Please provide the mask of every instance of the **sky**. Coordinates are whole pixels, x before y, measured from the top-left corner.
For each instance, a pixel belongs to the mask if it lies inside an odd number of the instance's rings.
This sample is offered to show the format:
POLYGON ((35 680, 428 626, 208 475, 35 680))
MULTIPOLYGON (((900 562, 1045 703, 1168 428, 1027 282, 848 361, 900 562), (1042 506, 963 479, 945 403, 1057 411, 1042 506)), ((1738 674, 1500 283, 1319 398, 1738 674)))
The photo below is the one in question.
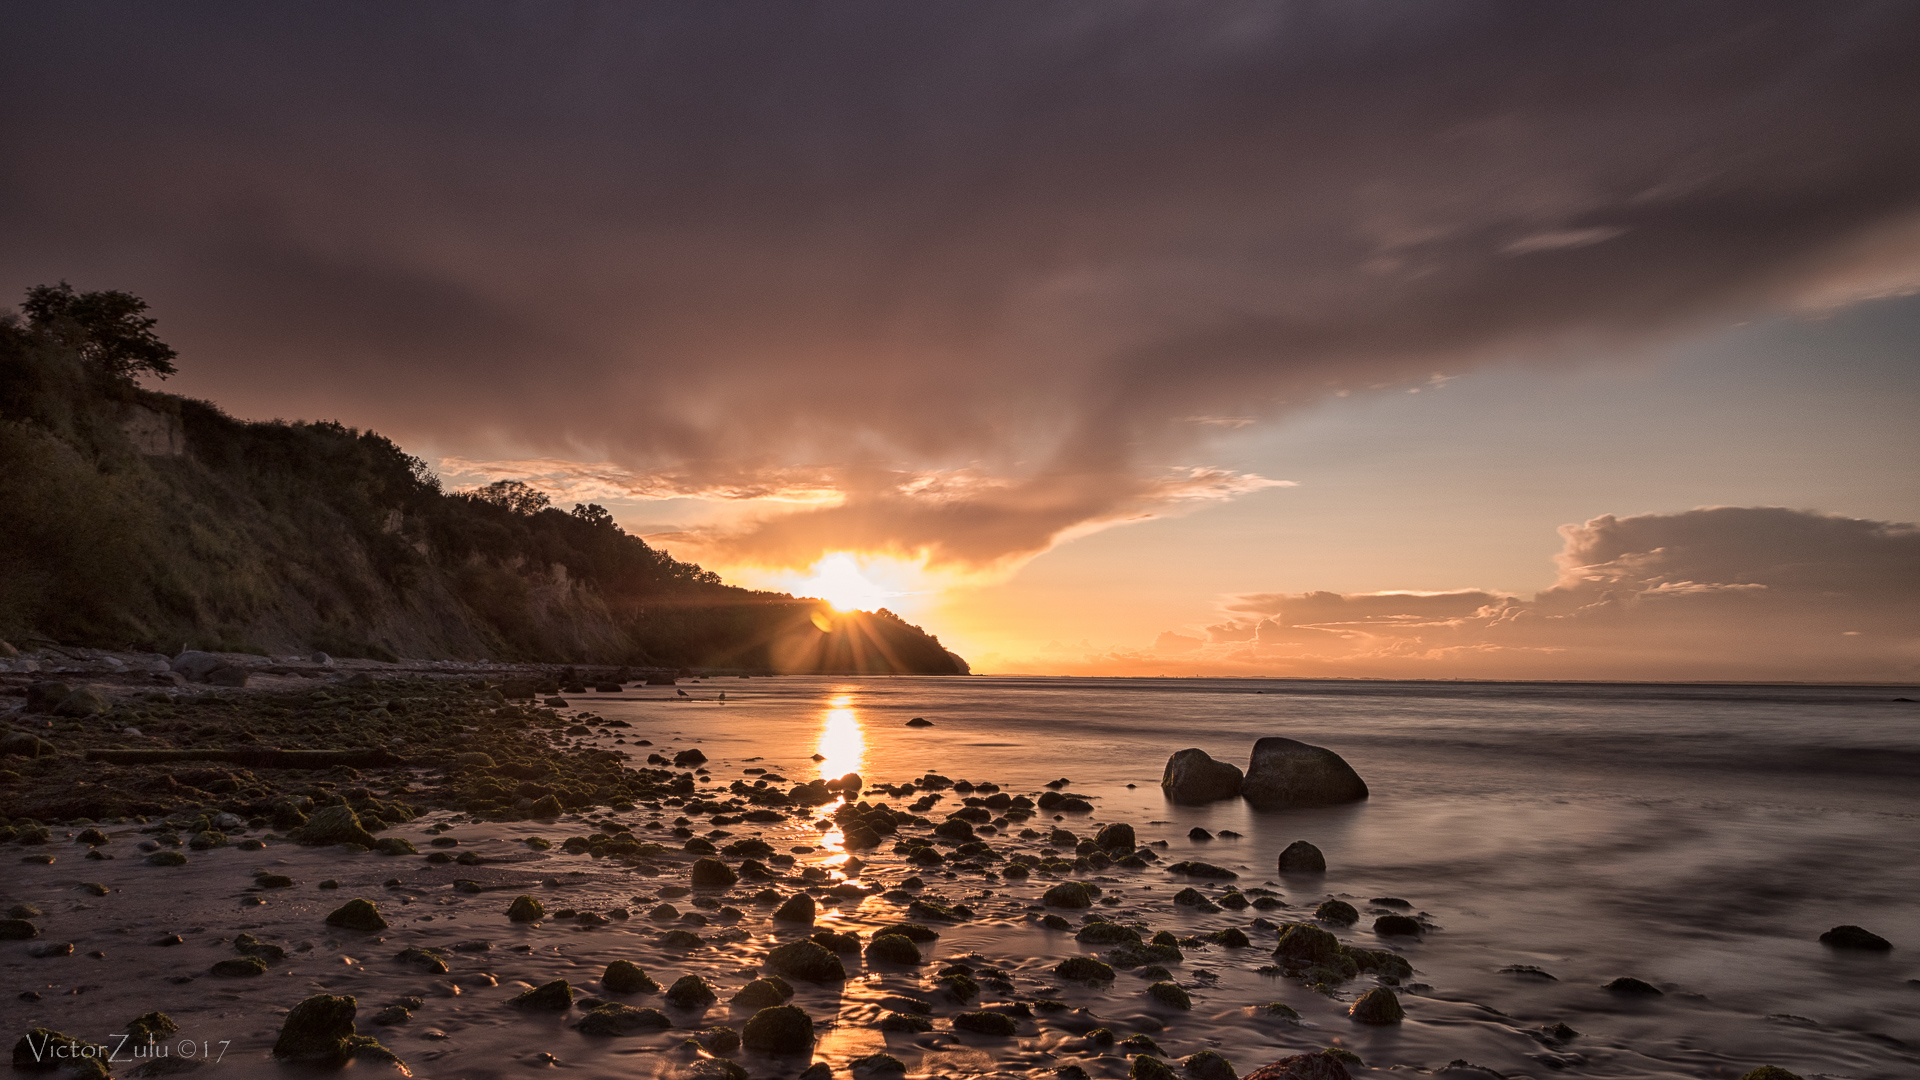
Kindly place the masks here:
POLYGON ((1920 680, 1920 443, 1920 9, 1909 3, 868 3, 0 5, 0 290, 61 279, 145 296, 182 358, 173 389, 250 418, 333 419, 389 434, 459 487, 510 477, 610 509, 625 528, 739 582, 894 608, 988 671, 1438 678, 1920 680))

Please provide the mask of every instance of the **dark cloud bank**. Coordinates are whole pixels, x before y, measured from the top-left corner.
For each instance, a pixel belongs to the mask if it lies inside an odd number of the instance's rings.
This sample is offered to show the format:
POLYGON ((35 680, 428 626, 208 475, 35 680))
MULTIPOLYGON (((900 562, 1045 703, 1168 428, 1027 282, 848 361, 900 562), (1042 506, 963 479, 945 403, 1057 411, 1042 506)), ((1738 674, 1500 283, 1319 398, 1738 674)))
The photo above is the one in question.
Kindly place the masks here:
MULTIPOLYGON (((0 39, 0 280, 134 289, 151 299, 188 365, 185 388, 249 413, 341 417, 474 458, 544 458, 617 465, 639 494, 761 492, 792 480, 845 495, 712 541, 724 555, 795 561, 832 547, 888 548, 972 567, 1042 551, 1061 535, 1209 494, 1183 485, 1220 418, 1266 417, 1337 391, 1425 378, 1501 357, 1566 361, 1722 320, 1909 290, 1920 278, 1919 5, 1756 2, 1682 4, 1130 3, 256 4, 7 4, 0 39)), ((1226 475, 1214 497, 1260 484, 1226 475)))

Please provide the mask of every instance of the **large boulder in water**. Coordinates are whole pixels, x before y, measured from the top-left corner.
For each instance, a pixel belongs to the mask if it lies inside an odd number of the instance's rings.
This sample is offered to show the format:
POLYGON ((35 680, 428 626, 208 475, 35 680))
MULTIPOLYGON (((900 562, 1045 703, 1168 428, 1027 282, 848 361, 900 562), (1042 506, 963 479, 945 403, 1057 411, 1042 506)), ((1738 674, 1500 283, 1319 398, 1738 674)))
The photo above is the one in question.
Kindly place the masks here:
POLYGON ((1331 750, 1280 737, 1267 737, 1255 742, 1241 792, 1250 803, 1265 808, 1313 807, 1334 805, 1367 799, 1369 793, 1366 784, 1342 758, 1331 750))
POLYGON ((1165 768, 1161 785, 1167 797, 1177 803, 1194 805, 1235 797, 1241 793, 1244 778, 1240 769, 1228 763, 1217 761, 1200 749, 1188 748, 1177 752, 1170 757, 1165 768))

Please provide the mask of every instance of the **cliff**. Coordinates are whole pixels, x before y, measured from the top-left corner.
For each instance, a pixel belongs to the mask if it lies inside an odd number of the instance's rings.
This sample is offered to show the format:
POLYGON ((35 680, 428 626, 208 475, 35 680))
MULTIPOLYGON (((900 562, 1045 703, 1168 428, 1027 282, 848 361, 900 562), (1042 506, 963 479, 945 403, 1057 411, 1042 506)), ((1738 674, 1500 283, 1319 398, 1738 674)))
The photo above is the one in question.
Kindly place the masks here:
POLYGON ((103 363, 85 325, 10 317, 0 324, 0 638, 168 652, 188 647, 242 651, 324 651, 343 656, 494 660, 835 672, 966 673, 966 662, 890 612, 839 614, 820 602, 733 587, 628 535, 598 506, 562 512, 527 490, 446 493, 427 467, 382 436, 332 423, 238 422, 211 404, 138 388, 125 364, 103 363))

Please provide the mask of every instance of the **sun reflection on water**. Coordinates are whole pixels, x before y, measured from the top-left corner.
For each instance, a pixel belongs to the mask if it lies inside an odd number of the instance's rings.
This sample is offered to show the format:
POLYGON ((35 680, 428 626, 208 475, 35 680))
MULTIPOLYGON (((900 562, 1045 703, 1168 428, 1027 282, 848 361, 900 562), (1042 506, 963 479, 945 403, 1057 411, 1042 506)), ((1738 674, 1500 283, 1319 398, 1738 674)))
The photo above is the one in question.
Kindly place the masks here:
MULTIPOLYGON (((865 739, 859 719, 850 704, 851 695, 839 694, 829 700, 815 752, 823 759, 817 763, 821 779, 837 779, 848 773, 857 773, 864 767, 865 739)), ((822 846, 834 854, 826 863, 830 865, 845 862, 844 832, 837 825, 821 835, 822 846)), ((834 804, 821 808, 824 817, 831 814, 834 804)))

